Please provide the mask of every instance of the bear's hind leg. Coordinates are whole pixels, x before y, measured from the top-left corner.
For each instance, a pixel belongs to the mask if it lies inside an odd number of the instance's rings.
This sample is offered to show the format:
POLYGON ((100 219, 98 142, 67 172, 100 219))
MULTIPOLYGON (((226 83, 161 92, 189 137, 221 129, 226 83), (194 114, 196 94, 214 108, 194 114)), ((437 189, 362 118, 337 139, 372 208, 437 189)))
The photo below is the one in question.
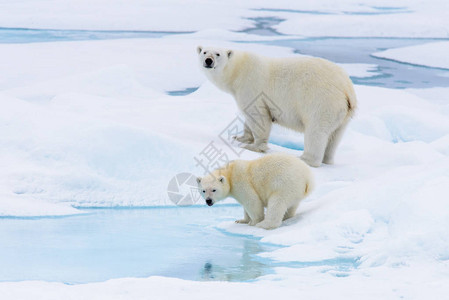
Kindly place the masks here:
POLYGON ((294 216, 295 216, 298 205, 299 207, 299 202, 293 205, 289 208, 288 207, 287 211, 284 216, 283 220, 286 220, 293 217, 294 216))
POLYGON ((269 229, 273 229, 277 228, 281 225, 283 218, 286 213, 288 207, 285 203, 284 199, 277 195, 273 195, 268 201, 267 209, 264 220, 256 225, 257 227, 269 230, 269 229))
POLYGON ((323 159, 326 147, 330 136, 321 129, 316 130, 312 129, 306 128, 304 136, 304 153, 300 158, 304 161, 310 166, 315 167, 319 167, 323 159))
POLYGON ((330 135, 323 160, 323 163, 328 164, 333 164, 334 160, 334 156, 336 151, 336 149, 340 142, 347 125, 347 123, 344 123, 338 128, 330 135))

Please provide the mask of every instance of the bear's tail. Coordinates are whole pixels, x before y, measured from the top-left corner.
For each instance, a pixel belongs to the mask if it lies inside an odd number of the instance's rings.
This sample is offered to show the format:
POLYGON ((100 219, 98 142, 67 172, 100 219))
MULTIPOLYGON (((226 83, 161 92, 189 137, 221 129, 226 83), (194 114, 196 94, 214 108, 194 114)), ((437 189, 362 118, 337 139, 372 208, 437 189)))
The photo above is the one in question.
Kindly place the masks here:
POLYGON ((315 186, 314 185, 314 180, 311 178, 310 178, 306 181, 304 193, 304 197, 306 197, 313 191, 315 186))
POLYGON ((357 100, 355 92, 353 87, 352 84, 349 90, 350 91, 345 92, 347 108, 347 116, 346 118, 348 119, 353 117, 357 108, 357 100))

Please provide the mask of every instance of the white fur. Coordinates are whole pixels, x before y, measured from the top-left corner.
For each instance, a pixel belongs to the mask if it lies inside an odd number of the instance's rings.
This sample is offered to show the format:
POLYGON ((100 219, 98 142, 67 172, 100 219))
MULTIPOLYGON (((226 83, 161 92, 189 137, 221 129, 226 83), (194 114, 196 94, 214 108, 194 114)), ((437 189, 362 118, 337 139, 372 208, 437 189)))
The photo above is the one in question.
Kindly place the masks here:
POLYGON ((284 58, 269 58, 246 52, 214 48, 197 47, 201 68, 209 79, 220 89, 233 95, 239 108, 245 115, 245 133, 236 139, 244 144, 243 147, 255 151, 264 152, 268 149, 267 144, 273 122, 305 134, 305 149, 301 158, 310 165, 316 167, 320 166, 322 162, 329 164, 333 163, 334 154, 348 122, 356 109, 357 101, 351 80, 344 70, 332 62, 319 58, 306 57, 284 58), (245 112, 263 92, 270 101, 262 101, 263 107, 260 111, 256 121, 245 112), (207 68, 206 60, 214 62, 207 68))
POLYGON ((298 158, 287 154, 277 153, 268 155, 252 161, 238 160, 233 161, 223 168, 214 171, 203 178, 197 178, 200 193, 211 205, 227 197, 234 197, 244 207, 244 218, 235 222, 244 223, 266 229, 273 229, 279 227, 283 220, 290 218, 295 215, 296 210, 301 200, 305 198, 313 190, 313 176, 308 166, 298 158), (264 215, 264 207, 268 208, 264 215))

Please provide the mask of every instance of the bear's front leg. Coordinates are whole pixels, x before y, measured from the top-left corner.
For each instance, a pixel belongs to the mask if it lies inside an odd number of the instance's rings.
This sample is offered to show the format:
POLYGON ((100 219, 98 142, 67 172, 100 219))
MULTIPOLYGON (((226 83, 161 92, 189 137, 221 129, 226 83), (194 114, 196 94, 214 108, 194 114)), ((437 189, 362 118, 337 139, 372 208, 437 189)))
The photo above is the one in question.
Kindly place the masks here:
POLYGON ((235 223, 244 224, 248 224, 251 220, 247 212, 246 211, 245 209, 244 212, 244 218, 239 220, 236 220, 235 223))
MULTIPOLYGON (((234 139, 241 143, 246 144, 250 144, 254 142, 254 137, 247 123, 248 122, 245 122, 244 127, 244 132, 242 136, 233 136, 234 139)), ((239 146, 241 146, 240 144, 239 146)))
POLYGON ((281 225, 283 218, 286 213, 287 209, 286 200, 280 195, 274 194, 276 195, 272 195, 268 201, 267 210, 264 220, 257 224, 256 225, 257 227, 269 230, 277 228, 281 225))
POLYGON ((306 129, 304 135, 304 152, 300 158, 310 166, 315 167, 319 167, 323 160, 327 144, 329 139, 329 135, 325 132, 318 126, 314 124, 308 126, 310 127, 306 129))
POLYGON ((271 130, 272 124, 272 119, 268 109, 264 108, 254 107, 254 109, 250 108, 245 112, 245 116, 247 121, 247 125, 253 134, 254 140, 253 144, 246 144, 240 147, 256 152, 267 152, 268 148, 268 141, 271 130))

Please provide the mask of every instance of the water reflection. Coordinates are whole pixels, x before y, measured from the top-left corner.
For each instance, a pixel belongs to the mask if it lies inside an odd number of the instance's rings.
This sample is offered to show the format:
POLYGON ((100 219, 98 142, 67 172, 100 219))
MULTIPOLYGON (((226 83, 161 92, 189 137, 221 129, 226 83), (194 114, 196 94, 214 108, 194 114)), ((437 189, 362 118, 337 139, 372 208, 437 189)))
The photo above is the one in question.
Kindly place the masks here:
POLYGON ((268 261, 265 263, 259 258, 255 254, 266 251, 268 246, 263 247, 259 242, 252 240, 245 240, 243 243, 243 251, 239 254, 241 255, 237 265, 232 267, 227 267, 211 261, 205 263, 200 273, 201 280, 208 281, 247 281, 269 273, 270 269, 270 265, 268 261))

